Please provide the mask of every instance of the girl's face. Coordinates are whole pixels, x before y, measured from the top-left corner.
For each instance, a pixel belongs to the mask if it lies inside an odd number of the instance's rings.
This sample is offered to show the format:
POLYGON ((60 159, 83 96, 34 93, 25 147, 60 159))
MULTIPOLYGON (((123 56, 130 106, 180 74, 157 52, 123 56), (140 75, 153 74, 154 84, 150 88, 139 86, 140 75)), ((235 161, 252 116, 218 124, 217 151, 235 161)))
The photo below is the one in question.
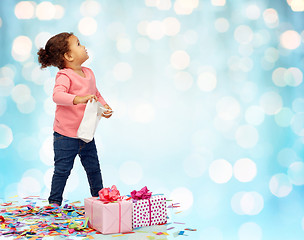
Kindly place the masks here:
POLYGON ((69 55, 74 58, 72 59, 76 62, 75 63, 81 64, 80 65, 88 59, 89 57, 86 49, 85 46, 81 45, 77 37, 73 35, 71 36, 70 36, 68 40, 69 44, 69 51, 70 49, 69 55))

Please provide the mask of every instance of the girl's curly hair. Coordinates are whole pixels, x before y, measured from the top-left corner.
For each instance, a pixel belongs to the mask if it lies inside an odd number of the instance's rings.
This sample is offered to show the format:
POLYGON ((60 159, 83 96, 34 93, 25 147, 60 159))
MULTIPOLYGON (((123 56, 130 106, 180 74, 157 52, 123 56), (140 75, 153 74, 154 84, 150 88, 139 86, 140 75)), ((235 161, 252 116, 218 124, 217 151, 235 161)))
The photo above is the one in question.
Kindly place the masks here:
POLYGON ((63 32, 52 37, 48 40, 45 46, 45 49, 41 48, 39 50, 37 53, 38 55, 38 60, 41 65, 41 68, 45 68, 49 66, 54 66, 60 68, 58 69, 62 69, 65 67, 64 58, 64 54, 69 52, 69 46, 68 39, 74 34, 72 33, 63 32))

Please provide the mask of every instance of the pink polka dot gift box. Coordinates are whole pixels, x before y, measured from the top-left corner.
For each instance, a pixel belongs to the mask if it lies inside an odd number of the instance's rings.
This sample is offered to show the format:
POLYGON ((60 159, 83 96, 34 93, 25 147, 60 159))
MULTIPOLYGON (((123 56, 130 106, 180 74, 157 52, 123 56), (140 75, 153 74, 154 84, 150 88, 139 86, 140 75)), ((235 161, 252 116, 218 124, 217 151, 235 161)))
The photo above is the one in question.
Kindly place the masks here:
POLYGON ((132 222, 133 228, 135 228, 160 224, 165 224, 167 221, 166 198, 162 195, 154 195, 145 187, 138 191, 135 190, 131 192, 131 196, 133 200, 133 213, 132 222))

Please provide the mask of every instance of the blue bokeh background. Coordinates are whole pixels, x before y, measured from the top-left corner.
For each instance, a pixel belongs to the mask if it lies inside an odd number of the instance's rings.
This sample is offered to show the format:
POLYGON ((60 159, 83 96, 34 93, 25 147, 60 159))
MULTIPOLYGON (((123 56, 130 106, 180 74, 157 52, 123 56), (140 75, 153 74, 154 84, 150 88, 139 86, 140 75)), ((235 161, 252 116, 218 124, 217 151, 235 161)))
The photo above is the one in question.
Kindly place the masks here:
MULTIPOLYGON (((90 58, 84 65, 93 69, 100 92, 116 113, 109 119, 102 119, 95 137, 99 154, 105 186, 117 185, 122 194, 129 194, 132 190, 147 186, 155 193, 164 193, 168 198, 181 203, 179 218, 198 231, 192 235, 193 239, 303 239, 304 229, 303 185, 304 181, 303 147, 304 125, 303 70, 303 19, 304 3, 300 0, 275 1, 257 0, 244 1, 206 0, 84 1, 17 1, 5 0, 0 3, 0 201, 10 201, 12 196, 38 195, 47 198, 53 169, 52 133, 55 105, 52 101, 52 90, 57 69, 53 68, 43 70, 39 68, 36 52, 52 36, 62 31, 73 32, 88 49, 90 58)), ((69 201, 82 200, 90 194, 85 174, 77 158, 64 195, 69 201)))

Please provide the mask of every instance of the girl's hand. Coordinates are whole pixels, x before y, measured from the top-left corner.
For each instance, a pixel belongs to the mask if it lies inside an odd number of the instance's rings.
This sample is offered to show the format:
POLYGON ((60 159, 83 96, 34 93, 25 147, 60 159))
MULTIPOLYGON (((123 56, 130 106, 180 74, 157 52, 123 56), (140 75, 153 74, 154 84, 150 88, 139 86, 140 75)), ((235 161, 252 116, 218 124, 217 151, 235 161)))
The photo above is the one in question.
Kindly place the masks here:
POLYGON ((82 97, 80 96, 76 96, 73 101, 74 106, 75 105, 80 104, 86 104, 88 101, 92 101, 94 98, 97 102, 98 99, 97 96, 93 95, 87 95, 82 97))
POLYGON ((106 118, 110 118, 112 116, 112 112, 111 109, 112 110, 108 104, 104 105, 104 109, 105 108, 110 110, 103 112, 105 113, 102 113, 102 116, 106 118))

